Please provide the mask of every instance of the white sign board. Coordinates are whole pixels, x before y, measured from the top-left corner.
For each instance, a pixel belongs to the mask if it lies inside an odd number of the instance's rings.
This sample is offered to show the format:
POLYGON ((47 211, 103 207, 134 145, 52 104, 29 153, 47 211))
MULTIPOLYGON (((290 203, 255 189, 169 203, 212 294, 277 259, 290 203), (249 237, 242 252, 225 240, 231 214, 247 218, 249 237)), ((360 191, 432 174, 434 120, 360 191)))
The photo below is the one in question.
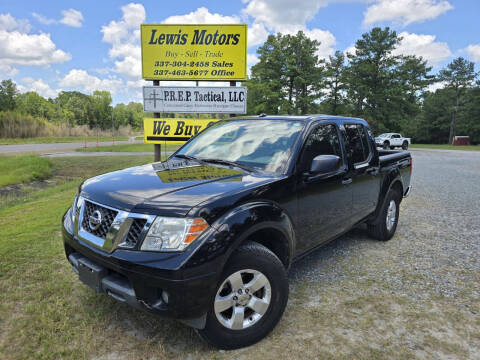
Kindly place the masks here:
POLYGON ((247 107, 247 87, 176 87, 154 86, 145 86, 143 89, 144 111, 162 113, 162 112, 179 113, 216 113, 245 114, 247 107))

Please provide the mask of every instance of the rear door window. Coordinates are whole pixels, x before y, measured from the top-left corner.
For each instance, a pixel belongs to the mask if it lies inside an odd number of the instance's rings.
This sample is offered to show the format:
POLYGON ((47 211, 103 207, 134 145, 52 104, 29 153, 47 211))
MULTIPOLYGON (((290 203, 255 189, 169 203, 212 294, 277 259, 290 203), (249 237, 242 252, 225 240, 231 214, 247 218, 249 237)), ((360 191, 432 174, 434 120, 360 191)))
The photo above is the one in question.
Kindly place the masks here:
POLYGON ((349 156, 354 164, 358 164, 367 161, 370 155, 370 148, 368 140, 368 136, 366 131, 363 125, 359 124, 345 124, 346 138, 348 145, 349 156))

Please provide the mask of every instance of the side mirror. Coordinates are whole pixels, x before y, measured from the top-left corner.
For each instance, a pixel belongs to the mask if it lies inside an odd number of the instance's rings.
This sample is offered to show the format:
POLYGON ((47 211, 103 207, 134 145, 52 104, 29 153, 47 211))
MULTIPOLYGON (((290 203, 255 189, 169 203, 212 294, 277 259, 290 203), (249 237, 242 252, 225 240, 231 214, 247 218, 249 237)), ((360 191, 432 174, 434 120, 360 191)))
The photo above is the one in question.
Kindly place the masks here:
POLYGON ((317 155, 312 161, 310 169, 310 174, 315 175, 320 174, 324 174, 336 171, 336 170, 340 169, 341 163, 341 157, 334 155, 317 155))

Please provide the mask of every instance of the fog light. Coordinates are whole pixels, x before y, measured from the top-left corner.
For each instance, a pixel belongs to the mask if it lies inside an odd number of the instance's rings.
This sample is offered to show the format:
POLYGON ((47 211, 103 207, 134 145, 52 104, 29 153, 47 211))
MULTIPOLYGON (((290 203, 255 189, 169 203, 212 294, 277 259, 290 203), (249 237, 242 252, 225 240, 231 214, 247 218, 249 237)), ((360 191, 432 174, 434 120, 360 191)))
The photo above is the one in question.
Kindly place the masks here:
POLYGON ((169 300, 169 296, 168 292, 164 291, 162 291, 161 296, 163 301, 167 304, 168 304, 169 300))

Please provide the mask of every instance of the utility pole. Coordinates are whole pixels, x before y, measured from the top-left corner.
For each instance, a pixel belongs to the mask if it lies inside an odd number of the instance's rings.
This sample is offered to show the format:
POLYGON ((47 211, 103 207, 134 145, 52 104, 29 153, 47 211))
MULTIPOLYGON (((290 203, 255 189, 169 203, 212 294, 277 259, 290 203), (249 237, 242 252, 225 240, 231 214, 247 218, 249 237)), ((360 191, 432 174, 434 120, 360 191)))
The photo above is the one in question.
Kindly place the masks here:
POLYGON ((111 114, 112 120, 112 145, 116 144, 114 142, 114 121, 113 106, 112 107, 112 116, 111 114))

